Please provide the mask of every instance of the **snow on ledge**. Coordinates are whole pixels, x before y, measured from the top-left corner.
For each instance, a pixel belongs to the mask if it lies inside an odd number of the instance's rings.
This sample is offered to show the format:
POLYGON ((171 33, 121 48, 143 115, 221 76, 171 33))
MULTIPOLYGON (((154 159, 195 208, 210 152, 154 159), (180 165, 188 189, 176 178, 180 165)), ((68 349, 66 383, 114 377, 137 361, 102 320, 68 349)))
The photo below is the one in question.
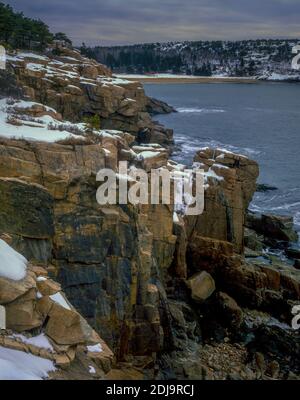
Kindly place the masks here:
POLYGON ((40 348, 42 348, 52 352, 54 351, 53 347, 44 333, 42 333, 38 335, 30 338, 25 336, 21 334, 14 334, 10 336, 11 338, 15 339, 19 339, 22 343, 26 344, 30 344, 40 348))
POLYGON ((56 370, 53 362, 24 352, 10 349, 6 348, 0 346, 0 380, 40 380, 44 379, 48 377, 48 373, 56 370))
POLYGON ((84 124, 73 124, 67 121, 57 121, 51 115, 46 115, 42 117, 32 118, 32 121, 27 121, 22 114, 16 112, 20 125, 11 124, 7 122, 7 119, 10 115, 9 110, 16 109, 16 110, 29 109, 36 105, 45 107, 45 112, 55 112, 55 110, 49 107, 41 105, 42 104, 29 101, 17 101, 12 105, 7 104, 7 99, 0 99, 0 137, 16 139, 22 139, 42 141, 52 143, 61 140, 69 139, 71 138, 84 140, 86 138, 81 135, 76 135, 71 133, 66 130, 52 129, 48 129, 48 124, 51 123, 55 125, 67 125, 76 127, 80 130, 84 124))
POLYGON ((60 292, 58 292, 55 294, 50 296, 50 297, 54 302, 58 304, 62 307, 68 310, 71 310, 71 308, 63 296, 60 292))
POLYGON ((24 257, 13 249, 4 241, 0 239, 0 277, 1 277, 17 281, 24 279, 26 275, 27 261, 24 257))
POLYGON ((97 343, 99 344, 87 346, 87 350, 90 352, 95 353, 101 353, 103 351, 102 347, 100 343, 97 343))

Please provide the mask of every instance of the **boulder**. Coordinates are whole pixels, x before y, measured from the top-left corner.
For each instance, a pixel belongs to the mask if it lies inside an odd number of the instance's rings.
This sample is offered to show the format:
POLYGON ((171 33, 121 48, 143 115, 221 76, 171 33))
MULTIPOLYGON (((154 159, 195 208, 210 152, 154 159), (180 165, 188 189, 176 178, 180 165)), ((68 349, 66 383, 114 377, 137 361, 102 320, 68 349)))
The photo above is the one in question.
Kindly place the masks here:
POLYGON ((49 319, 46 326, 46 334, 59 345, 74 345, 82 343, 89 342, 89 340, 92 336, 93 332, 92 328, 91 328, 79 313, 72 309, 68 309, 54 302, 50 310, 48 315, 49 319))
POLYGON ((247 215, 246 226, 251 229, 252 229, 268 238, 278 241, 289 242, 295 242, 299 239, 297 233, 294 228, 293 217, 286 216, 282 216, 267 214, 262 214, 248 213, 247 215))
POLYGON ((36 289, 30 289, 28 292, 14 301, 6 305, 6 322, 7 328, 17 332, 22 332, 31 330, 38 327, 42 325, 42 318, 37 310, 36 303, 36 289))
POLYGON ((166 151, 155 151, 151 150, 153 151, 144 151, 138 154, 138 159, 141 163, 141 167, 147 172, 151 172, 151 169, 155 169, 160 168, 167 165, 168 157, 168 152, 166 151))
POLYGON ((0 304, 4 305, 10 303, 23 296, 31 290, 36 288, 35 276, 32 272, 28 271, 24 279, 17 281, 0 277, 0 304))
POLYGON ((37 288, 40 293, 44 296, 49 296, 61 291, 61 285, 51 279, 42 277, 38 277, 37 280, 37 288))
POLYGON ((153 98, 148 98, 148 102, 147 103, 146 108, 149 113, 153 115, 164 114, 168 114, 173 112, 177 112, 175 108, 160 100, 153 98))
POLYGON ((187 285, 190 289, 191 291, 191 295, 192 299, 198 302, 202 302, 209 298, 213 293, 215 290, 215 284, 214 280, 210 274, 205 271, 201 271, 203 272, 196 274, 187 280, 187 285))
POLYGON ((289 242, 295 242, 298 240, 298 236, 294 228, 293 221, 293 217, 280 216, 270 215, 262 215, 262 227, 264 235, 275 239, 284 241, 289 242))

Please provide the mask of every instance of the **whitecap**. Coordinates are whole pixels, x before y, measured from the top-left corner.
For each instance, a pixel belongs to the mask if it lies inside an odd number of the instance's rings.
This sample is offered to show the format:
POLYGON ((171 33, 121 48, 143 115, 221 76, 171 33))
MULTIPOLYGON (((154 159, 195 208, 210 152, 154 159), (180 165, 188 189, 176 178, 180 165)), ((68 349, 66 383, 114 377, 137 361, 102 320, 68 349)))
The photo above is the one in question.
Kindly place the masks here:
POLYGON ((180 113, 203 113, 207 114, 212 113, 224 113, 227 111, 223 109, 218 109, 200 108, 177 108, 176 111, 180 113))

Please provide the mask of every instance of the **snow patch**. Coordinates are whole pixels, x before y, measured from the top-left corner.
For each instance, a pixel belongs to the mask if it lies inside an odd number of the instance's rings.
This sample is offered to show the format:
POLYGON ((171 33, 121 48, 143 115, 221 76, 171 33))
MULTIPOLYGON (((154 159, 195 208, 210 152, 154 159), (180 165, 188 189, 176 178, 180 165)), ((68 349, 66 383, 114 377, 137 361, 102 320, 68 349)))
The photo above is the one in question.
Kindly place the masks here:
POLYGON ((138 159, 143 160, 145 159, 159 156, 162 153, 155 151, 142 151, 142 152, 138 154, 138 159))
POLYGON ((17 281, 24 279, 26 275, 27 261, 25 257, 24 257, 13 249, 4 241, 0 239, 0 277, 1 277, 17 281))
POLYGON ((58 304, 64 308, 68 310, 71 310, 71 308, 67 302, 66 301, 62 294, 58 292, 58 293, 55 294, 50 296, 50 297, 54 302, 58 304))
POLYGON ((227 111, 223 109, 217 109, 199 108, 177 108, 176 111, 180 113, 202 113, 206 114, 213 113, 224 113, 227 111))
POLYGON ((40 380, 44 379, 48 377, 48 373, 56 370, 53 362, 30 354, 15 350, 5 348, 0 346, 0 380, 40 380))
POLYGON ((14 338, 20 339, 24 344, 30 344, 40 348, 42 348, 50 351, 53 352, 54 350, 46 335, 43 333, 40 334, 40 335, 33 337, 29 338, 21 334, 14 334, 9 337, 14 338))
POLYGON ((100 343, 97 343, 99 344, 87 346, 87 350, 90 352, 95 353, 99 353, 103 351, 102 347, 100 343))
POLYGON ((89 369, 89 373, 92 374, 96 374, 96 369, 92 366, 90 364, 89 369))

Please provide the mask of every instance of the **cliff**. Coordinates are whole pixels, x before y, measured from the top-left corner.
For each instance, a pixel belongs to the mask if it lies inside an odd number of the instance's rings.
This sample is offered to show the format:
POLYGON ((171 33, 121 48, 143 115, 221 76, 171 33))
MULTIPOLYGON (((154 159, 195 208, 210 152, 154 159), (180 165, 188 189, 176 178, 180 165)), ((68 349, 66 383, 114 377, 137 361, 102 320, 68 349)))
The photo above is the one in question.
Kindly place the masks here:
MULTIPOLYGON (((290 329, 291 307, 300 299, 300 273, 294 267, 280 264, 275 260, 266 263, 259 257, 245 257, 245 223, 251 230, 247 209, 256 188, 258 165, 246 157, 221 150, 202 149, 195 156, 194 173, 201 168, 205 184, 205 210, 200 216, 191 216, 171 205, 99 205, 96 200, 98 185, 96 173, 106 167, 117 171, 118 161, 127 161, 130 167, 142 167, 148 174, 151 168, 162 168, 180 175, 185 168, 169 159, 169 151, 165 146, 171 142, 166 129, 154 124, 145 109, 148 101, 139 83, 125 83, 112 77, 106 68, 73 52, 72 60, 66 54, 54 57, 19 54, 10 59, 11 71, 32 101, 1 100, 0 181, 0 235, 35 267, 28 267, 31 285, 27 285, 20 298, 31 306, 24 323, 14 312, 15 321, 8 320, 8 328, 30 335, 38 327, 58 346, 79 346, 69 368, 90 354, 81 353, 82 346, 94 346, 105 341, 114 354, 114 362, 108 347, 106 361, 97 373, 99 378, 135 377, 140 378, 251 379, 285 379, 289 373, 299 374, 299 334, 290 329), (83 317, 99 336, 95 341, 85 335, 69 343, 63 338, 59 320, 82 325, 83 317), (49 300, 49 291, 61 292, 59 286, 57 281, 70 302, 72 316, 49 300), (100 114, 101 129, 84 124, 79 116, 87 114, 100 114), (36 275, 48 275, 47 281, 40 281, 36 275), (263 359, 265 368, 256 359, 263 359), (43 296, 36 300, 37 291, 43 296)), ((8 299, 2 302, 8 312, 19 304, 18 299, 8 299)), ((2 286, 11 297, 10 281, 5 280, 2 286)), ((271 233, 264 232, 266 240, 271 233)))
POLYGON ((165 128, 157 123, 153 122, 148 112, 153 112, 160 103, 166 112, 172 112, 158 101, 154 102, 145 95, 144 89, 139 82, 134 82, 113 77, 111 71, 103 65, 82 56, 78 51, 63 47, 48 50, 47 54, 39 55, 32 53, 16 53, 7 56, 8 64, 7 69, 12 72, 20 86, 24 89, 25 94, 31 99, 53 108, 57 110, 64 118, 73 122, 80 122, 85 117, 97 115, 101 118, 101 128, 127 131, 132 134, 140 141, 151 143, 156 142, 166 145, 172 144, 172 130, 165 128))

